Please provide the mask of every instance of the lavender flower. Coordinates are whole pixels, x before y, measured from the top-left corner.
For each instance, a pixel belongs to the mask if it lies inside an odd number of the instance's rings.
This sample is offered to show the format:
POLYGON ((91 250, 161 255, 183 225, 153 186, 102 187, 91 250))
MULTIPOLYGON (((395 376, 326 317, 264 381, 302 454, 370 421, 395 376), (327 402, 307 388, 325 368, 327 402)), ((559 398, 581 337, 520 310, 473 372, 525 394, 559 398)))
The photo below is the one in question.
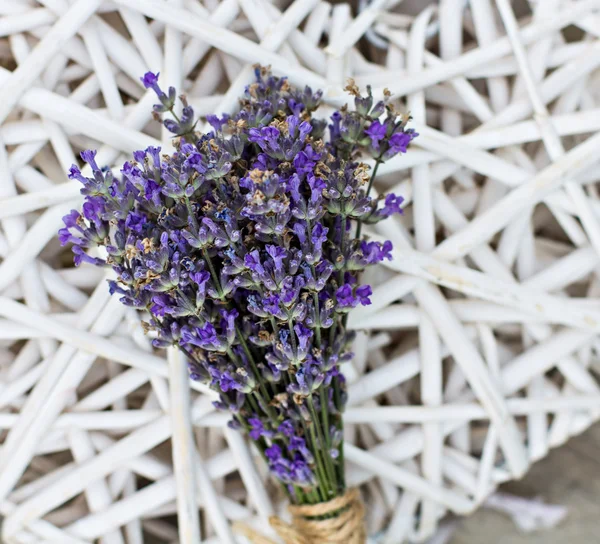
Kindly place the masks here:
POLYGON ((362 152, 376 158, 376 166, 396 154, 405 152, 416 132, 405 128, 409 117, 398 115, 387 99, 374 105, 370 90, 363 97, 352 83, 347 89, 355 96, 354 109, 345 108, 332 114, 328 140, 325 136, 325 124, 311 115, 319 106, 321 91, 293 89, 287 81, 257 67, 256 82, 247 87, 237 114, 207 117, 213 130, 205 135, 195 131, 195 114, 183 96, 181 117, 174 114, 176 89, 161 90, 158 74, 146 73, 141 82, 156 94, 155 117, 171 114, 162 124, 176 135, 174 153, 170 156, 153 147, 134 152, 133 159, 123 165, 119 179, 98 164, 94 150, 80 154, 93 173, 87 178, 74 164, 68 176, 81 182, 85 201, 81 212, 75 210, 66 216, 59 237, 62 244, 72 244, 75 264, 87 263, 112 267, 118 278, 108 286, 123 303, 143 311, 146 329, 155 333, 154 347, 178 346, 188 357, 190 377, 203 382, 220 394, 216 407, 232 413, 232 427, 244 430, 264 455, 270 468, 296 503, 313 503, 329 499, 344 491, 342 421, 346 385, 338 366, 350 357, 351 333, 345 329, 347 313, 354 307, 371 304, 371 286, 359 284, 361 270, 391 257, 392 243, 369 241, 353 235, 352 223, 375 223, 401 211, 402 198, 392 194, 376 200, 369 195, 374 175, 358 158, 362 152), (87 252, 100 245, 106 248, 106 261, 87 252))

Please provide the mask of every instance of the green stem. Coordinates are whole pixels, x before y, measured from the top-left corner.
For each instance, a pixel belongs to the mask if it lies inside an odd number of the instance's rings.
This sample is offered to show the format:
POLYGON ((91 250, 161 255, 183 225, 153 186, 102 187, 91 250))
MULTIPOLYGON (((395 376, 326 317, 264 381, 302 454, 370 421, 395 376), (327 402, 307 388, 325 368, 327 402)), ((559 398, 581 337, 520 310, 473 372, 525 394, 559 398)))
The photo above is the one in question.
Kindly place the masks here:
POLYGON ((179 125, 180 122, 180 119, 178 115, 175 112, 174 107, 172 107, 172 108, 168 110, 173 116, 179 125))
MULTIPOLYGON (((347 216, 343 216, 342 218, 340 239, 339 244, 341 254, 343 255, 345 250, 346 234, 347 220, 347 216)), ((329 346, 333 348, 333 343, 334 343, 338 325, 339 317, 336 318, 330 329, 329 338, 329 346)), ((337 279, 338 287, 342 286, 344 282, 344 267, 338 271, 337 279)))
MULTIPOLYGON (((332 443, 331 439, 328 406, 327 391, 325 387, 321 387, 320 397, 321 399, 321 414, 323 429, 328 452, 332 447, 332 443)), ((331 460, 333 467, 334 474, 336 477, 336 492, 340 492, 339 482, 342 482, 342 490, 344 486, 343 481, 343 459, 340 455, 337 460, 331 460)))
POLYGON ((322 501, 319 493, 316 489, 312 488, 308 491, 304 491, 309 498, 310 503, 312 504, 316 504, 322 501))
POLYGON ((192 221, 195 230, 198 230, 199 228, 198 222, 192 207, 189 197, 185 196, 184 200, 188 214, 192 221))
POLYGON ((294 351, 294 356, 297 357, 297 346, 295 334, 291 318, 288 321, 288 326, 290 334, 290 340, 292 345, 293 353, 294 351))
POLYGON ((232 351, 231 347, 228 347, 227 350, 227 354, 234 363, 236 366, 236 368, 240 368, 242 365, 239 364, 239 360, 236 354, 232 351))
POLYGON ((260 415, 260 408, 256 400, 253 395, 247 395, 247 399, 248 398, 252 408, 258 416, 259 413, 260 415))
MULTIPOLYGON (((339 429, 343 434, 343 418, 341 415, 342 409, 341 394, 338 376, 333 376, 334 396, 334 402, 339 414, 339 429)), ((338 476, 340 480, 342 488, 343 490, 345 486, 344 459, 343 440, 342 440, 339 447, 339 455, 337 464, 338 470, 338 476)))
POLYGON ((328 472, 324 464, 317 445, 318 440, 315 434, 315 422, 312 422, 309 430, 315 458, 316 462, 319 482, 319 493, 322 502, 329 500, 329 493, 330 485, 328 472))
POLYGON ((321 386, 320 396, 321 406, 321 416, 327 449, 329 450, 331 447, 331 440, 329 426, 328 401, 325 387, 321 386))
POLYGON ((339 316, 336 316, 333 324, 332 325, 330 329, 329 340, 329 346, 332 350, 333 349, 333 345, 335 341, 335 337, 337 332, 338 322, 340 320, 339 316))
MULTIPOLYGON (((316 322, 315 333, 317 344, 317 346, 321 347, 321 335, 320 312, 320 306, 317 292, 313 292, 313 302, 315 310, 315 318, 316 322)), ((310 219, 306 218, 308 238, 311 249, 315 249, 312 240, 312 228, 310 219)), ((316 279, 317 276, 314 264, 311 264, 311 269, 313 276, 316 279)))
MULTIPOLYGON (((315 331, 317 346, 321 347, 321 335, 320 312, 320 307, 318 297, 318 293, 314 291, 313 296, 313 302, 315 309, 315 314, 316 324, 315 331)), ((313 265, 313 276, 315 273, 313 265)))
MULTIPOLYGON (((376 159, 376 163, 371 176, 369 182, 366 193, 367 198, 370 193, 372 187, 380 165, 383 161, 380 156, 376 159)), ((355 238, 360 238, 362 226, 362 221, 358 219, 357 224, 357 228, 355 238)))
POLYGON ((219 278, 213 264, 207 249, 203 247, 202 254, 204 259, 207 263, 213 281, 218 292, 220 297, 222 297, 222 290, 219 278))
MULTIPOLYGON (((343 255, 345 250, 346 233, 347 225, 347 217, 345 214, 342 218, 341 230, 340 249, 341 254, 343 255)), ((342 279, 343 277, 343 270, 340 270, 338 276, 339 278, 339 274, 342 274, 342 279)))
POLYGON ((276 336, 276 340, 278 337, 278 333, 279 331, 278 326, 274 317, 271 317, 270 320, 273 330, 273 331, 276 336))
POLYGON ((248 359, 256 381, 264 398, 262 399, 265 406, 265 409, 273 422, 277 420, 276 416, 270 408, 268 403, 270 399, 270 396, 266 388, 255 362, 252 354, 245 340, 241 331, 238 326, 235 327, 236 335, 248 359))
POLYGON ((327 494, 324 490, 324 485, 327 485, 327 477, 318 454, 318 450, 313 426, 311 426, 310 433, 307 428, 306 423, 302 417, 300 420, 303 428, 305 437, 309 438, 311 447, 310 449, 314 452, 318 484, 316 490, 320 499, 318 502, 323 502, 328 501, 327 494))
POLYGON ((366 195, 368 197, 378 170, 380 165, 383 161, 380 156, 376 159, 376 163, 367 188, 366 195))
MULTIPOLYGON (((316 430, 320 447, 320 453, 328 478, 328 490, 334 495, 337 488, 337 477, 329 453, 323 434, 320 423, 320 419, 317 415, 314 405, 312 394, 308 398, 309 407, 313 421, 313 426, 316 430)), ((310 430, 314 433, 314 428, 310 430)))

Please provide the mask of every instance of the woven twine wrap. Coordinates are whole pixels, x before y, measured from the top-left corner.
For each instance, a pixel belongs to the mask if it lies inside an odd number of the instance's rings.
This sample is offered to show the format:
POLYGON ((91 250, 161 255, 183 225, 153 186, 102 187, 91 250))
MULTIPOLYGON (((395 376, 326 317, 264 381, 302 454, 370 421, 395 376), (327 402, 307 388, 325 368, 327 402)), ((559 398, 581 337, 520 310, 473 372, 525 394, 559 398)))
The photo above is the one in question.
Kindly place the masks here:
MULTIPOLYGON (((276 516, 270 518, 270 524, 286 544, 364 544, 366 540, 366 532, 364 524, 364 508, 357 489, 350 489, 343 496, 334 498, 330 501, 313 505, 296 506, 290 505, 288 508, 292 516, 292 523, 288 524, 276 516), (327 519, 314 519, 333 514, 337 514, 327 519)), ((236 524, 236 530, 246 536, 255 544, 274 544, 273 541, 261 535, 246 525, 236 524)))

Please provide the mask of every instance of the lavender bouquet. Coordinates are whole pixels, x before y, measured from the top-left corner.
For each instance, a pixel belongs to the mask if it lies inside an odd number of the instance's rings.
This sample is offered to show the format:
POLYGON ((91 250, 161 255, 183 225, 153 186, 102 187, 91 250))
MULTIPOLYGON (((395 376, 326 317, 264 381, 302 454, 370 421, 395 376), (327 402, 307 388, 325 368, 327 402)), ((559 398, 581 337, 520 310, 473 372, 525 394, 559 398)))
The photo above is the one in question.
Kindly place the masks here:
MULTIPOLYGON (((292 88, 285 78, 272 77, 266 69, 256 68, 256 82, 247 87, 237 114, 206 117, 213 130, 205 134, 196 131, 198 121, 184 96, 180 96, 181 114, 177 116, 175 88, 163 93, 156 74, 147 73, 141 81, 159 97, 153 113, 174 136, 175 153, 163 156, 156 146, 133 153, 133 159, 123 165, 119 179, 96 163, 94 150, 81 152, 94 176, 85 178, 77 166, 72 166, 69 177, 82 182, 83 209, 67 215, 59 235, 63 245, 71 242, 76 266, 83 262, 112 267, 119 278, 108 286, 127 305, 143 311, 145 329, 153 334, 154 347, 177 346, 187 357, 191 379, 201 381, 220 394, 216 407, 232 414, 230 425, 248 435, 297 510, 293 512, 300 532, 310 541, 326 541, 307 525, 341 517, 350 507, 337 499, 348 496, 344 479, 343 418, 347 387, 339 365, 350 358, 351 333, 346 328, 347 313, 354 307, 370 304, 371 286, 359 284, 361 270, 391 257, 391 244, 361 239, 361 227, 401 212, 402 198, 391 194, 377 198, 369 196, 379 164, 404 151, 417 133, 405 127, 409 117, 397 114, 388 98, 375 104, 369 88, 363 97, 352 81, 346 89, 354 96, 354 110, 344 107, 332 115, 330 124, 315 117, 322 93, 292 88), (373 171, 358 159, 365 155, 375 158, 373 171), (325 503, 333 503, 333 510, 303 510, 325 503), (101 245, 106 252, 89 251, 101 245)), ((362 530, 350 527, 346 542, 360 542, 362 530)), ((338 532, 349 522, 342 519, 338 532)))

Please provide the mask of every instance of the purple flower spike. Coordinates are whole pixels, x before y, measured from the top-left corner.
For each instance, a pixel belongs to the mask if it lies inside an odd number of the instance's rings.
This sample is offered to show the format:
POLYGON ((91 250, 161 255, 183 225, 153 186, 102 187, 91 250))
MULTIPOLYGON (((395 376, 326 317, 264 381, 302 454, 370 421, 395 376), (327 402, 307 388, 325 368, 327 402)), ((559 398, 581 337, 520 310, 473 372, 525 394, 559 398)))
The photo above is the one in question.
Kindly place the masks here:
POLYGON ((153 74, 155 73, 149 71, 140 79, 146 89, 152 89, 156 94, 159 98, 164 95, 163 91, 159 88, 158 83, 159 73, 153 74))
POLYGON ((85 161, 85 162, 89 164, 93 171, 100 171, 100 169, 96 163, 95 159, 97 152, 96 150, 85 150, 80 153, 81 158, 85 161))
POLYGON ((372 295, 372 291, 371 286, 367 285, 363 285, 356 289, 356 295, 361 305, 369 305, 372 303, 368 296, 372 295))
POLYGON ((86 178, 83 177, 81 172, 79 168, 75 165, 72 165, 70 169, 69 168, 69 173, 68 175, 69 179, 74 180, 80 181, 81 183, 86 184, 87 182, 86 178))
POLYGON ((345 284, 336 291, 337 302, 341 308, 352 308, 358 305, 358 299, 354 296, 352 286, 348 284, 345 284))
POLYGON ((248 268, 254 272, 261 275, 265 272, 260 260, 260 256, 258 250, 255 250, 245 255, 245 263, 248 268))
POLYGON ((265 450, 266 457, 272 462, 274 462, 274 463, 278 461, 282 458, 282 452, 281 448, 277 445, 276 446, 275 444, 265 450))
POLYGON ((293 435, 294 431, 294 426, 291 420, 285 420, 279 425, 278 430, 282 434, 287 437, 291 437, 293 435))
POLYGON ((160 168, 160 155, 161 147, 158 147, 150 146, 146 149, 146 153, 150 155, 152 159, 153 163, 154 168, 160 168))
POLYGON ((391 251, 393 248, 391 241, 386 241, 382 244, 378 242, 369 242, 363 241, 361 244, 361 249, 368 264, 377 264, 385 259, 390 260, 392 259, 391 251))
POLYGON ((407 152, 407 147, 416 134, 416 133, 411 134, 403 132, 392 134, 390 141, 390 153, 394 154, 407 152))
POLYGON ((370 137, 372 147, 376 150, 380 149, 379 148, 379 141, 385 138, 387 129, 385 125, 381 124, 378 120, 374 120, 371 124, 368 129, 365 130, 365 134, 366 134, 370 137))
POLYGON ((76 228, 82 232, 81 226, 80 228, 79 224, 80 220, 81 220, 81 216, 79 212, 75 210, 71 210, 71 212, 63 217, 63 222, 67 228, 76 228))
POLYGON ((386 217, 396 213, 401 215, 403 212, 401 205, 404 201, 403 197, 395 195, 391 193, 386 196, 385 200, 385 204, 380 213, 386 217))
POLYGON ((264 424, 260 419, 255 417, 252 417, 247 420, 251 427, 249 434, 253 440, 258 440, 262 437, 266 437, 268 438, 272 437, 273 433, 265 429, 264 424))

